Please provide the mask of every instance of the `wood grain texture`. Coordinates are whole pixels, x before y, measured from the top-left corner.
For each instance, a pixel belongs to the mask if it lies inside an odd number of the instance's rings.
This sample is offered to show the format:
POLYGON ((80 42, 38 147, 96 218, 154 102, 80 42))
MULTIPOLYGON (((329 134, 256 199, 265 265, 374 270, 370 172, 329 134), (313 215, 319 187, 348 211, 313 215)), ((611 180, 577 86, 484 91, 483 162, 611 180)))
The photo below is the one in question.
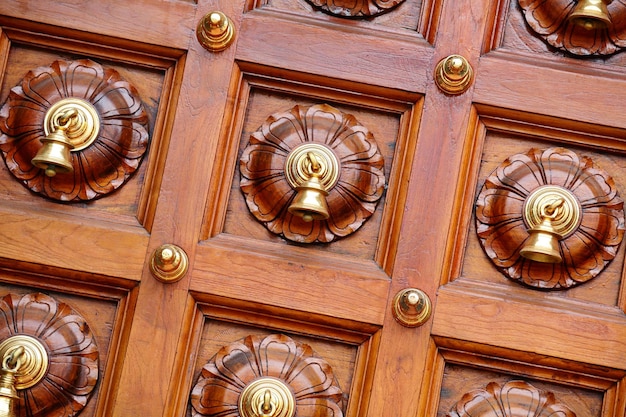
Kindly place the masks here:
POLYGON ((480 291, 469 291, 466 285, 451 285, 439 290, 437 309, 433 322, 432 335, 462 339, 481 344, 493 344, 515 350, 533 352, 549 356, 554 356, 573 361, 612 368, 623 369, 626 363, 621 353, 626 346, 626 325, 619 313, 614 310, 594 312, 590 309, 583 309, 576 302, 570 305, 537 298, 528 303, 520 296, 498 293, 497 289, 480 291))
POLYGON ((144 42, 148 44, 163 45, 183 50, 187 47, 189 32, 194 30, 196 23, 193 19, 196 5, 191 1, 167 2, 163 4, 156 3, 149 0, 142 0, 135 2, 129 2, 122 0, 115 0, 103 6, 97 4, 83 3, 79 5, 71 1, 65 1, 51 2, 43 0, 37 0, 32 2, 23 4, 11 2, 3 2, 0 6, 0 14, 9 17, 27 17, 30 21, 42 22, 64 28, 70 27, 81 31, 119 38, 123 32, 124 38, 137 42, 144 42), (168 17, 165 19, 152 19, 161 13, 168 17), (73 24, 68 25, 70 17, 73 24), (106 19, 101 18, 106 15, 106 19))

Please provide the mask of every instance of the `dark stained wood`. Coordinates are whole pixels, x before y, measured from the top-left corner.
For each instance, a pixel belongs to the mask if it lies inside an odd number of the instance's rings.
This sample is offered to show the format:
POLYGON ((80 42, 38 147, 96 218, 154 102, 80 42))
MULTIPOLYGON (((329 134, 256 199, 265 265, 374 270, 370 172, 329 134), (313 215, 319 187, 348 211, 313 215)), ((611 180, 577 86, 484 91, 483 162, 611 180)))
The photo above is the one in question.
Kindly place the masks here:
POLYGON ((588 157, 578 155, 564 148, 533 149, 524 154, 511 155, 486 179, 476 201, 476 230, 486 253, 503 273, 510 278, 538 288, 568 288, 587 281, 598 275, 615 256, 624 234, 624 220, 623 201, 619 196, 613 179, 588 157), (563 259, 560 263, 550 264, 532 261, 520 255, 520 250, 529 240, 530 232, 524 209, 529 196, 536 190, 547 185, 557 186, 569 191, 580 205, 580 223, 571 234, 558 239, 558 247, 563 259))
MULTIPOLYGON (((99 354, 95 339, 86 320, 68 305, 42 293, 32 293, 21 296, 9 293, 0 299, 0 320, 5 324, 0 331, 0 341, 13 336, 29 336, 41 343, 46 348, 48 365, 47 372, 41 381, 31 387, 18 391, 20 398, 16 403, 16 412, 18 416, 34 417, 52 414, 62 417, 72 417, 81 412, 99 380, 99 354)), ((18 367, 18 379, 22 369, 18 367)))
POLYGON ((557 415, 564 417, 576 417, 576 414, 565 406, 558 402, 553 393, 539 390, 529 383, 522 381, 512 380, 501 386, 497 382, 492 382, 482 389, 478 389, 465 393, 461 399, 457 402, 450 413, 446 414, 447 417, 467 417, 474 416, 489 417, 493 416, 512 417, 524 415, 531 417, 545 417, 557 415))
POLYGON ((214 416, 235 417, 239 416, 238 407, 239 397, 249 384, 262 377, 271 377, 279 380, 290 388, 295 402, 295 415, 326 417, 342 417, 343 395, 328 363, 316 354, 309 345, 299 343, 284 335, 276 334, 267 336, 248 336, 244 340, 235 342, 223 347, 203 368, 200 376, 191 393, 191 402, 194 416, 214 416))
POLYGON ((590 55, 609 55, 621 51, 623 47, 623 40, 626 34, 626 26, 624 22, 626 15, 626 7, 620 2, 603 0, 595 4, 591 2, 593 13, 584 14, 591 17, 585 21, 609 20, 598 28, 598 24, 586 27, 582 24, 577 24, 571 15, 577 11, 576 6, 581 1, 564 0, 545 2, 533 0, 520 0, 519 5, 523 8, 525 19, 535 32, 548 43, 553 46, 573 54, 585 56, 590 55), (605 10, 598 6, 604 5, 605 10))
POLYGON ((118 72, 90 60, 56 61, 47 66, 31 70, 16 87, 12 88, 9 97, 0 110, 0 147, 9 170, 31 190, 50 198, 63 201, 84 201, 102 197, 121 187, 137 169, 147 148, 149 139, 147 115, 135 88, 123 79, 118 72), (44 118, 53 104, 66 99, 80 99, 91 105, 97 114, 98 129, 96 138, 91 145, 71 153, 70 163, 74 170, 69 173, 62 173, 49 177, 31 162, 42 147, 42 141, 51 130, 51 126, 47 126, 44 118))

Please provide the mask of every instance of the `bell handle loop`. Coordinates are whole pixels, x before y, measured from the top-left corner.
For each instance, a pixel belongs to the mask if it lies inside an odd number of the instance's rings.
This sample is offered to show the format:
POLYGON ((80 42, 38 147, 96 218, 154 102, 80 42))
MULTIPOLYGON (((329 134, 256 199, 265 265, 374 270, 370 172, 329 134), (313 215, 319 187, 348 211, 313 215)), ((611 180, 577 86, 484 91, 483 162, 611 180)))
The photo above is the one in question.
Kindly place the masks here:
POLYGON ((309 169, 310 167, 310 175, 313 176, 319 176, 319 172, 321 168, 319 161, 314 152, 310 151, 308 152, 307 153, 307 159, 309 160, 310 164, 309 169))
POLYGON ((54 121, 54 123, 56 130, 60 130, 64 131, 67 130, 78 116, 78 112, 75 108, 71 108, 59 114, 54 121))
POLYGON ((557 215, 559 207, 562 207, 565 201, 562 197, 558 196, 551 203, 546 205, 547 206, 542 207, 540 213, 543 218, 553 220, 557 215))
POLYGON ((263 401, 261 405, 261 410, 262 416, 270 416, 273 414, 274 408, 273 404, 271 402, 271 392, 268 388, 264 393, 263 397, 263 401))
POLYGON ((21 366, 21 359, 25 352, 24 346, 19 346, 16 348, 3 358, 2 365, 2 369, 4 369, 12 372, 16 372, 21 366))

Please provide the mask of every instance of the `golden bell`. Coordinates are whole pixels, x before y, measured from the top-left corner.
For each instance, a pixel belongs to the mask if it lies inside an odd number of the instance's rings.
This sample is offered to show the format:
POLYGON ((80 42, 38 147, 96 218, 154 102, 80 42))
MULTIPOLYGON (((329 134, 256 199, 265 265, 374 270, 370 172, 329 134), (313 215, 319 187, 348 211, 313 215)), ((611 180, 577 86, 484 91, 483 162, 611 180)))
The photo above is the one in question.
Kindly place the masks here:
POLYGON ((561 237, 558 233, 556 233, 549 218, 544 218, 541 224, 529 230, 529 237, 525 245, 520 251, 520 255, 533 261, 547 263, 559 263, 563 261, 560 252, 559 241, 561 237))
POLYGON ((608 27, 612 23, 608 13, 607 4, 604 0, 579 0, 573 11, 568 18, 569 21, 588 30, 599 29, 608 27))
POLYGON ((35 157, 30 161, 33 165, 44 170, 47 176, 52 177, 58 173, 67 173, 73 171, 73 166, 71 162, 70 150, 74 147, 65 134, 63 129, 59 128, 49 134, 40 141, 44 144, 35 157))
POLYGON ((315 220, 324 220, 329 218, 328 206, 325 198, 328 194, 320 182, 317 176, 315 175, 301 185, 295 188, 298 193, 287 210, 292 214, 301 217, 308 222, 315 220))

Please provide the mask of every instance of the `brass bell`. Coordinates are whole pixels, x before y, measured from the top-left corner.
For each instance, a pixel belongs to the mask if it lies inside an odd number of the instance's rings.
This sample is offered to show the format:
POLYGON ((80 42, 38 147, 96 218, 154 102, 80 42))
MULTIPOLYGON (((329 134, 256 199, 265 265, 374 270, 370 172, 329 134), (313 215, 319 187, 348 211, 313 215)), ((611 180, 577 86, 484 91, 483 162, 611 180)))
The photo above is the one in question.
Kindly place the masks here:
POLYGON ((71 162, 70 150, 74 148, 68 136, 67 131, 70 127, 73 121, 78 115, 78 110, 71 108, 67 110, 53 115, 55 120, 54 129, 45 138, 41 139, 43 145, 31 162, 35 166, 41 169, 45 170, 45 174, 50 177, 56 176, 57 172, 66 173, 73 171, 73 166, 71 162))
POLYGON ((562 263, 562 258, 560 252, 559 241, 562 237, 555 231, 552 225, 552 220, 548 217, 544 217, 543 221, 537 226, 529 231, 529 237, 525 245, 520 251, 520 255, 533 261, 547 263, 562 263))
POLYGON ((573 11, 568 18, 569 21, 588 30, 599 29, 608 27, 612 23, 608 12, 607 5, 611 1, 603 0, 579 0, 573 11))
POLYGON ((301 217, 308 222, 315 220, 325 220, 329 218, 328 206, 325 197, 329 194, 322 185, 317 175, 312 175, 309 179, 296 188, 297 194, 288 210, 292 214, 301 217))
POLYGON ((71 160, 70 150, 74 147, 69 140, 61 126, 41 140, 43 145, 31 162, 35 166, 41 169, 45 170, 45 174, 50 177, 55 176, 58 172, 63 173, 73 172, 73 167, 71 160))

